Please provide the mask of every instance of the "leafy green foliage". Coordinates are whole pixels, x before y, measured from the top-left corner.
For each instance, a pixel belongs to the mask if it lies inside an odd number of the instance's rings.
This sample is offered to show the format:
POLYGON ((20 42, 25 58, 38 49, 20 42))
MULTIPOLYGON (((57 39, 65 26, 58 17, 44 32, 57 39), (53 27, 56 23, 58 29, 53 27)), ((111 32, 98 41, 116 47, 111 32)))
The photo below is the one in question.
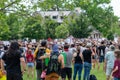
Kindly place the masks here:
POLYGON ((86 14, 82 13, 79 15, 74 15, 76 14, 71 15, 71 19, 70 17, 68 21, 70 21, 68 23, 68 27, 70 34, 71 35, 72 35, 77 38, 85 38, 89 36, 91 31, 92 31, 89 26, 90 26, 90 24, 89 19, 88 19, 86 14))
POLYGON ((22 36, 23 34, 23 38, 26 37, 30 38, 31 39, 43 39, 45 36, 45 29, 42 27, 40 19, 41 21, 42 17, 38 15, 37 16, 31 17, 28 18, 25 23, 26 23, 25 27, 24 28, 22 36))
POLYGON ((103 0, 105 1, 101 0, 97 1, 97 0, 96 1, 88 3, 88 5, 86 2, 86 6, 82 6, 84 7, 82 8, 86 10, 86 14, 87 14, 89 19, 90 19, 92 26, 93 26, 102 33, 105 38, 109 33, 111 29, 110 29, 112 26, 112 24, 117 22, 118 20, 116 16, 114 16, 113 11, 111 6, 106 7, 104 7, 108 5, 107 4, 111 1, 109 0, 103 0))
POLYGON ((39 1, 38 6, 39 7, 43 10, 47 11, 48 10, 59 10, 57 11, 62 10, 67 10, 65 9, 69 10, 74 9, 74 5, 72 4, 74 4, 74 0, 73 1, 69 0, 46 0, 42 1, 39 1))
POLYGON ((55 30, 56 28, 59 24, 56 22, 50 19, 45 19, 45 21, 43 25, 44 29, 45 27, 45 32, 46 36, 45 37, 46 39, 50 37, 51 38, 55 39, 56 38, 55 34, 55 30))
POLYGON ((114 40, 114 33, 113 32, 109 32, 108 36, 107 34, 107 39, 110 40, 114 40))
POLYGON ((65 38, 69 35, 69 31, 66 25, 62 24, 55 29, 55 34, 57 37, 58 38, 65 38))
POLYGON ((107 5, 109 4, 111 0, 43 0, 29 0, 27 1, 31 4, 27 5, 20 2, 22 1, 25 2, 28 0, 1 0, 0 3, 0 39, 2 40, 17 39, 26 37, 30 38, 41 39, 50 37, 53 38, 65 38, 68 34, 78 38, 83 38, 89 36, 91 30, 89 26, 91 26, 102 33, 104 37, 107 37, 112 34, 114 35, 115 34, 120 35, 119 30, 117 26, 118 17, 114 16, 113 10, 111 6, 107 5), (55 10, 59 11, 64 10, 71 10, 71 13, 67 19, 65 19, 62 25, 60 25, 56 22, 50 19, 46 19, 42 18, 40 14, 37 14, 37 16, 35 12, 39 9, 44 11, 51 10, 55 10), (76 13, 75 14, 73 10, 77 7, 81 8, 81 13, 80 14, 76 13), (59 30, 59 33, 56 33, 56 31, 58 32, 59 30), (63 37, 63 34, 67 34, 65 35, 63 37), (62 30, 65 29, 64 31, 62 30))
POLYGON ((3 40, 8 40, 9 39, 9 35, 10 31, 9 32, 9 27, 6 22, 6 15, 5 17, 4 13, 0 13, 0 39, 3 40))

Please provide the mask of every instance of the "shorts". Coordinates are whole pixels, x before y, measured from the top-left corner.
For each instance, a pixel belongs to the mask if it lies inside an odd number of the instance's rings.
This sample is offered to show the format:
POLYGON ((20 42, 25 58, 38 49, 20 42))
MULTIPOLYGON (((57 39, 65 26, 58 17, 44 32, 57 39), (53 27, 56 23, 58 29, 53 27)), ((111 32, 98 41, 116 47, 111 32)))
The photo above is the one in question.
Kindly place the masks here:
POLYGON ((99 59, 100 64, 101 63, 104 62, 104 56, 100 56, 99 59))
POLYGON ((72 68, 66 68, 66 67, 62 69, 61 72, 61 76, 62 78, 66 78, 66 75, 69 79, 72 78, 72 68))
POLYGON ((98 59, 98 55, 96 55, 98 54, 94 55, 93 54, 92 59, 96 59, 97 60, 98 59))
POLYGON ((30 62, 26 64, 28 65, 26 66, 30 67, 34 67, 34 63, 30 62))
POLYGON ((106 75, 109 76, 110 76, 112 72, 112 68, 106 68, 106 75))

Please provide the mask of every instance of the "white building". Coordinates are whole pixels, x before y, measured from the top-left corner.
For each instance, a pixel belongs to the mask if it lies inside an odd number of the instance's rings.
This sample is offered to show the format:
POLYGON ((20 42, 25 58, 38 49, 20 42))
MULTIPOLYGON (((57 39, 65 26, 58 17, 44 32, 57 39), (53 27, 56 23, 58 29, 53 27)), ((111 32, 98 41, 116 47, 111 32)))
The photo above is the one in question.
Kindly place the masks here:
POLYGON ((91 33, 90 38, 95 39, 100 39, 101 37, 101 33, 99 31, 95 30, 91 33))
MULTIPOLYGON (((58 23, 62 23, 64 19, 64 17, 70 16, 69 15, 70 13, 74 11, 67 11, 68 10, 64 11, 56 11, 58 10, 54 11, 50 10, 52 11, 41 11, 36 13, 41 14, 42 17, 46 18, 50 18, 58 22, 58 23)), ((79 8, 75 8, 74 12, 75 10, 75 12, 80 13, 81 11, 81 9, 79 8)))
POLYGON ((62 23, 64 18, 64 17, 69 15, 71 11, 41 11, 40 13, 42 17, 47 18, 49 17, 54 20, 58 22, 58 23, 62 23))

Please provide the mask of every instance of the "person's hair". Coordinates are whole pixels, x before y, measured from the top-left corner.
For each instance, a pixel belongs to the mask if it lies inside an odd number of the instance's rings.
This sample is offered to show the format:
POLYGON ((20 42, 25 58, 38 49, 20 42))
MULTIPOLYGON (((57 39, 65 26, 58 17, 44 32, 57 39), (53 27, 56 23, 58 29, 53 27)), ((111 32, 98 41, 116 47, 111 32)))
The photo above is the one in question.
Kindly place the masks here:
POLYGON ((80 53, 80 46, 77 46, 77 53, 80 53))
POLYGON ((114 51, 115 50, 115 46, 113 45, 111 45, 109 46, 110 50, 114 51))
POLYGON ((64 49, 68 49, 69 47, 68 43, 67 45, 66 43, 64 46, 64 49))
POLYGON ((101 44, 104 44, 104 41, 102 41, 101 44))
POLYGON ((115 53, 116 54, 116 58, 119 58, 120 60, 120 50, 115 50, 114 54, 115 53))
POLYGON ((47 41, 43 40, 41 43, 41 45, 42 47, 46 47, 47 45, 47 41))
POLYGON ((14 41, 15 42, 11 42, 11 44, 7 52, 7 56, 10 57, 14 57, 19 49, 19 45, 18 42, 14 41))
POLYGON ((75 47, 75 44, 71 44, 71 47, 75 47))

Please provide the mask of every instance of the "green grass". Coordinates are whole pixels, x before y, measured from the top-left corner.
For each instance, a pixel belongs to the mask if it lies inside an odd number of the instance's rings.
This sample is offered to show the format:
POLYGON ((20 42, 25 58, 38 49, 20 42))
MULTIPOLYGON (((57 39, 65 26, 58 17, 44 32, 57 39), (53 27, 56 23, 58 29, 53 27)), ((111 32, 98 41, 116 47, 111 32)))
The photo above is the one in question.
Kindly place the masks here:
MULTIPOLYGON (((96 75, 97 79, 98 80, 106 80, 105 72, 103 70, 103 65, 101 65, 100 70, 97 70, 97 67, 96 69, 92 69, 91 71, 91 75, 92 74, 96 75)), ((22 77, 24 77, 24 80, 36 80, 36 71, 34 77, 35 78, 28 78, 26 74, 22 77)), ((84 71, 82 74, 82 78, 83 76, 84 71)), ((76 80, 78 80, 77 78, 76 80)))

